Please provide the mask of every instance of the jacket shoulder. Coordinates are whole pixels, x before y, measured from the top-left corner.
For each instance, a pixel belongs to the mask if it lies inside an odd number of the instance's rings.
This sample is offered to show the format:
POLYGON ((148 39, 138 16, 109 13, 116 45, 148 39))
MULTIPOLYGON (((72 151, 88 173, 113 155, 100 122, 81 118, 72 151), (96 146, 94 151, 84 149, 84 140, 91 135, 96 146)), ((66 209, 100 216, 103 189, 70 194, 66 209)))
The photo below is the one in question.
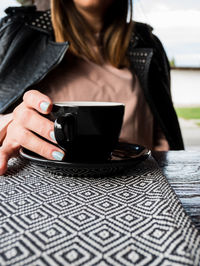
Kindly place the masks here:
POLYGON ((6 26, 14 21, 19 20, 20 18, 21 22, 23 19, 25 22, 26 18, 27 17, 31 17, 31 14, 33 17, 36 12, 36 7, 34 6, 29 6, 23 7, 23 6, 21 7, 9 7, 4 10, 5 14, 5 18, 4 16, 0 21, 0 27, 6 26))
POLYGON ((13 7, 9 7, 5 9, 5 13, 10 16, 15 16, 25 14, 23 15, 29 14, 27 15, 34 14, 36 11, 36 6, 32 5, 33 6, 27 6, 13 7))
POLYGON ((139 22, 134 21, 133 24, 133 33, 134 35, 139 37, 140 40, 147 41, 150 39, 152 39, 153 35, 153 27, 150 25, 145 23, 139 22))
POLYGON ((10 23, 21 22, 22 24, 31 26, 31 27, 41 31, 42 30, 48 32, 52 32, 51 16, 50 11, 51 10, 43 11, 37 11, 36 6, 32 6, 12 7, 8 7, 5 11, 6 15, 0 22, 0 28, 5 27, 10 23))
POLYGON ((132 40, 133 44, 135 40, 135 45, 140 47, 147 48, 147 47, 150 48, 154 49, 154 51, 165 53, 164 47, 163 46, 160 40, 153 32, 153 27, 148 24, 143 23, 139 22, 134 22, 133 27, 132 37, 133 41, 132 40))
POLYGON ((150 25, 149 24, 135 21, 133 21, 135 30, 137 31, 144 32, 148 32, 146 31, 151 32, 153 31, 153 27, 150 25))

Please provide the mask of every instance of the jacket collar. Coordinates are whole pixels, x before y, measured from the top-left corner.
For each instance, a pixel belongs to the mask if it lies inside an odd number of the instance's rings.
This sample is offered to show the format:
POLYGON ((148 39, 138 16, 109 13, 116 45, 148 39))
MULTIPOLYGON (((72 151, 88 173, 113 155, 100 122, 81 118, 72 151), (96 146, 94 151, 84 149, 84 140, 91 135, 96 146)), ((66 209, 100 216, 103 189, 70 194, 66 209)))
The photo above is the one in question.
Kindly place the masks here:
MULTIPOLYGON (((148 72, 146 67, 149 67, 153 53, 153 49, 145 47, 144 42, 143 35, 147 33, 152 31, 152 28, 148 25, 142 23, 134 22, 134 25, 129 44, 127 54, 130 59, 131 64, 131 68, 135 71, 138 76, 143 75, 148 72)), ((30 6, 26 7, 10 7, 6 9, 6 13, 10 16, 16 16, 21 17, 27 26, 37 31, 42 32, 49 35, 51 40, 54 40, 53 26, 51 20, 51 14, 50 10, 44 11, 36 11, 36 6, 30 6)))
MULTIPOLYGON (((51 14, 50 10, 42 11, 38 11, 36 10, 36 6, 32 5, 33 6, 11 7, 7 8, 5 11, 9 18, 14 17, 21 17, 22 20, 25 21, 25 24, 35 30, 45 33, 49 35, 54 39, 53 27, 52 25, 51 18, 51 14)), ((128 50, 140 47, 140 43, 143 42, 143 38, 141 32, 141 28, 148 28, 149 31, 152 31, 152 28, 148 25, 142 23, 134 22, 134 28, 132 32, 129 44, 128 50)))
MULTIPOLYGON (((147 31, 151 32, 152 28, 148 25, 142 23, 138 23, 136 21, 134 25, 134 29, 132 32, 127 52, 127 54, 130 60, 132 70, 137 74, 143 87, 147 87, 147 79, 148 71, 151 61, 153 54, 153 49, 144 47, 146 48, 141 47, 141 43, 144 43, 143 36, 143 31, 147 31)), ((51 14, 50 10, 46 10, 48 11, 39 12, 35 12, 37 15, 32 18, 28 23, 31 28, 41 31, 45 32, 54 36, 53 29, 51 21, 51 14)))

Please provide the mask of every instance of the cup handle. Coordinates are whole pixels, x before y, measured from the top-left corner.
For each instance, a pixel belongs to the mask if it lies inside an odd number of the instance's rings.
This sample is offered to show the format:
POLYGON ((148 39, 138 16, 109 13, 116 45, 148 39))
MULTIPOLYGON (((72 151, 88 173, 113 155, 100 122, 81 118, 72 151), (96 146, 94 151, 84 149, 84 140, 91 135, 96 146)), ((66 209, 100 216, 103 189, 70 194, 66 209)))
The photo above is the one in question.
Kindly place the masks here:
POLYGON ((74 113, 67 113, 65 114, 60 116, 55 120, 54 125, 55 137, 58 144, 63 148, 63 146, 67 146, 73 143, 76 137, 77 127, 77 115, 74 113))

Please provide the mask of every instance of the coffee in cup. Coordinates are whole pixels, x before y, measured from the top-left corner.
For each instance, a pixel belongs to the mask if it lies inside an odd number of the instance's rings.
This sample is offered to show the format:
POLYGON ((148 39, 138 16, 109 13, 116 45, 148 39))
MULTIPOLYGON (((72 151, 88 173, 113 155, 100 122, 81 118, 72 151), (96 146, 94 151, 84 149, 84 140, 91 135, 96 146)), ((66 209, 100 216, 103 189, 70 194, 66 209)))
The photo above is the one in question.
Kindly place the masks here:
POLYGON ((61 148, 66 151, 66 161, 82 162, 99 161, 107 160, 111 155, 111 153, 117 144, 122 125, 125 105, 121 103, 107 102, 61 102, 59 103, 54 103, 52 110, 50 119, 54 122, 54 129, 56 141, 61 148))

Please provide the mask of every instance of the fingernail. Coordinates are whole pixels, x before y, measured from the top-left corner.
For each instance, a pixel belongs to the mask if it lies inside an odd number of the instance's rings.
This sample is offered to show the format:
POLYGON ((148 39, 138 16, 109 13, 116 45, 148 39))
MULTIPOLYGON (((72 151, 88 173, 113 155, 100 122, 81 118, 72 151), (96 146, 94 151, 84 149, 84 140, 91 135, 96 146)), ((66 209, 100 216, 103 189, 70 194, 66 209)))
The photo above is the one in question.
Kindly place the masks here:
POLYGON ((40 105, 41 110, 45 112, 47 111, 50 105, 50 103, 46 102, 41 102, 40 105))
POLYGON ((51 139, 56 142, 55 134, 54 131, 51 131, 50 134, 51 139))
POLYGON ((56 151, 52 152, 52 155, 55 160, 62 161, 64 157, 64 154, 61 152, 56 151))

